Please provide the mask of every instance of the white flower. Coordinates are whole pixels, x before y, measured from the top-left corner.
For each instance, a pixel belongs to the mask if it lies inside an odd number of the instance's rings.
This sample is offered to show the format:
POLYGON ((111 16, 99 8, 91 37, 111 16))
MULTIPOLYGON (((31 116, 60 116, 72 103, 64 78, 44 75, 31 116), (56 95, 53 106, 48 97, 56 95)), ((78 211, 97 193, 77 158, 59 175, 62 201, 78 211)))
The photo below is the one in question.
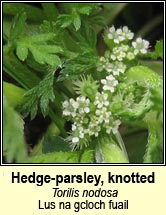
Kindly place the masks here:
POLYGON ((106 133, 109 134, 111 133, 112 129, 112 127, 108 125, 106 128, 106 133))
POLYGON ((77 137, 73 137, 72 139, 72 143, 78 143, 79 142, 79 138, 77 137))
POLYGON ((80 130, 79 136, 80 138, 84 138, 84 133, 81 131, 80 130))
POLYGON ((75 124, 72 124, 72 131, 76 130, 76 128, 77 128, 75 124))
POLYGON ((112 130, 113 134, 116 134, 119 128, 119 126, 121 123, 121 121, 119 120, 115 120, 114 122, 113 120, 113 125, 112 130))
POLYGON ((63 107, 63 112, 62 112, 64 116, 67 116, 71 118, 71 117, 77 119, 75 120, 80 121, 84 116, 86 114, 90 112, 90 110, 89 106, 90 100, 83 96, 78 96, 80 97, 77 97, 76 101, 72 98, 68 100, 70 101, 64 101, 62 105, 63 107))
POLYGON ((148 47, 149 49, 149 41, 143 39, 139 37, 140 38, 135 39, 137 40, 132 42, 132 46, 134 47, 134 54, 136 55, 140 53, 144 54, 147 53, 148 47))
POLYGON ((101 56, 97 65, 97 71, 100 71, 98 72, 105 70, 107 67, 109 63, 108 58, 102 57, 101 56))
POLYGON ((102 79, 101 82, 104 86, 103 85, 103 90, 107 90, 113 92, 114 92, 115 88, 118 84, 118 81, 111 75, 110 75, 105 78, 107 79, 102 79))
POLYGON ((132 40, 134 36, 134 33, 131 32, 131 30, 129 30, 127 26, 124 26, 122 29, 122 35, 123 35, 125 39, 132 40))
POLYGON ((119 75, 120 73, 124 73, 126 69, 127 66, 123 63, 121 62, 116 61, 112 63, 111 62, 109 69, 107 69, 108 72, 113 74, 115 76, 119 75))
POLYGON ((107 36, 108 36, 108 38, 113 40, 115 44, 116 43, 119 44, 121 42, 126 40, 130 40, 133 39, 134 35, 134 33, 133 33, 129 30, 127 26, 122 27, 124 28, 118 28, 116 31, 114 26, 112 26, 109 30, 109 32, 107 36))
POLYGON ((117 31, 115 31, 115 27, 113 25, 110 29, 109 27, 109 32, 107 36, 108 36, 108 38, 113 40, 115 44, 116 43, 119 43, 120 42, 119 35, 117 31))
POLYGON ((69 102, 68 101, 64 101, 62 105, 64 107, 62 108, 67 108, 69 106, 69 102))
POLYGON ((128 45, 124 45, 122 44, 121 46, 115 47, 113 48, 112 53, 110 57, 112 60, 116 60, 121 61, 126 57, 126 54, 129 48, 129 46, 128 45))
POLYGON ((133 52, 128 52, 126 56, 126 57, 128 60, 132 60, 136 57, 135 56, 133 52))
POLYGON ((99 93, 99 91, 96 95, 94 103, 97 107, 98 108, 102 108, 104 106, 108 106, 109 104, 108 98, 108 94, 104 93, 105 92, 99 93))
POLYGON ((97 137, 99 133, 101 130, 101 123, 99 123, 98 118, 98 116, 92 116, 92 117, 87 130, 86 133, 88 133, 89 136, 95 135, 97 137))
POLYGON ((65 109, 64 111, 63 109, 63 115, 66 116, 70 116, 71 113, 69 113, 71 112, 65 109))
POLYGON ((113 25, 109 30, 109 32, 107 36, 108 36, 108 38, 113 40, 115 44, 116 43, 119 44, 121 42, 125 40, 125 38, 122 33, 123 33, 121 28, 120 28, 116 30, 115 31, 115 27, 113 25))
POLYGON ((89 107, 85 107, 84 110, 85 113, 89 113, 90 111, 89 107))

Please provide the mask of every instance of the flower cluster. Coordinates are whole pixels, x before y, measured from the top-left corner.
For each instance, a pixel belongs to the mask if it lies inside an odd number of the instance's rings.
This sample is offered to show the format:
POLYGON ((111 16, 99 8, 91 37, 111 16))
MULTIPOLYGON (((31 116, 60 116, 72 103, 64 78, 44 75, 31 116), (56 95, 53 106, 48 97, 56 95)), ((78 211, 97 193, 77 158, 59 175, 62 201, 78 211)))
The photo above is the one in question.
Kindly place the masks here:
POLYGON ((147 41, 141 38, 137 38, 135 42, 134 40, 132 43, 133 48, 134 46, 134 54, 136 55, 140 53, 144 54, 148 52, 147 51, 149 46, 149 41, 147 41))
POLYGON ((82 114, 89 113, 90 111, 89 105, 90 101, 89 99, 84 97, 85 96, 80 96, 78 97, 77 97, 76 101, 73 99, 68 100, 70 101, 64 101, 63 106, 63 115, 66 116, 71 117, 75 117, 79 114, 77 113, 84 115, 82 114))
POLYGON ((113 93, 115 91, 115 87, 118 85, 118 81, 113 77, 115 76, 110 75, 105 78, 107 79, 102 79, 101 82, 103 85, 103 90, 105 91, 109 91, 113 93))
POLYGON ((124 61, 130 61, 134 59, 135 59, 136 55, 141 54, 146 54, 148 50, 149 46, 149 42, 139 37, 134 41, 130 41, 133 39, 134 35, 128 28, 129 27, 125 26, 116 30, 114 26, 112 26, 109 30, 106 35, 106 40, 105 40, 107 44, 110 48, 111 49, 110 51, 106 51, 105 56, 100 57, 99 61, 97 65, 97 71, 105 71, 109 73, 112 73, 112 75, 117 76, 121 73, 124 73, 127 67, 123 62, 124 61))
POLYGON ((92 137, 98 137, 100 133, 104 132, 109 134, 111 133, 116 134, 121 123, 120 120, 115 118, 114 113, 113 106, 111 102, 113 103, 117 93, 116 89, 119 83, 122 78, 118 78, 119 75, 125 73, 127 67, 126 62, 134 59, 136 55, 141 54, 147 53, 149 42, 138 37, 135 41, 131 41, 135 35, 127 28, 129 27, 125 26, 116 30, 114 26, 112 26, 106 36, 109 44, 110 50, 105 52, 105 56, 100 57, 97 66, 97 71, 101 72, 105 70, 106 74, 104 78, 100 80, 100 87, 98 82, 96 81, 90 76, 80 78, 83 79, 74 83, 75 85, 74 89, 79 96, 75 99, 69 99, 69 101, 63 101, 63 115, 74 124, 72 124, 71 134, 69 138, 72 144, 73 149, 77 148, 81 148, 87 145, 92 139, 92 137))
MULTIPOLYGON (((107 38, 113 41, 115 47, 114 47, 112 51, 112 55, 111 59, 113 60, 117 59, 120 61, 121 61, 126 57, 130 60, 134 59, 134 56, 140 53, 143 54, 147 53, 147 51, 149 47, 149 42, 141 38, 140 37, 136 39, 137 40, 132 42, 132 46, 130 47, 127 45, 124 45, 124 40, 125 41, 128 41, 133 39, 134 35, 128 28, 129 27, 125 26, 116 30, 114 26, 112 26, 109 30, 108 35, 107 33, 107 38), (125 54, 127 53, 130 52, 130 53, 129 55, 125 54), (131 59, 131 54, 134 54, 132 57, 131 59), (120 47, 119 45, 120 43, 120 47), (119 56, 119 60, 118 58, 119 56)), ((125 43, 126 44, 126 42, 125 43)))
POLYGON ((114 76, 118 76, 121 72, 123 74, 125 71, 127 67, 123 62, 116 61, 112 62, 109 62, 109 59, 105 57, 101 57, 99 60, 99 61, 97 65, 97 71, 102 71, 104 70, 108 72, 108 73, 112 73, 114 76))
POLYGON ((127 26, 122 27, 124 28, 120 28, 116 30, 115 31, 115 27, 113 25, 109 30, 108 34, 108 38, 113 40, 113 42, 118 44, 123 41, 128 40, 129 40, 133 39, 134 35, 134 33, 133 33, 129 30, 127 26))
POLYGON ((116 133, 120 124, 120 120, 115 120, 109 108, 110 103, 108 94, 103 92, 97 92, 94 101, 90 103, 89 99, 82 96, 77 97, 76 100, 72 99, 63 102, 63 115, 73 122, 72 127, 72 132, 70 138, 69 136, 69 140, 71 140, 73 150, 77 147, 81 148, 87 145, 90 140, 91 136, 98 137, 100 132, 104 131, 109 134, 112 133, 110 132, 116 133))
POLYGON ((129 50, 129 46, 127 45, 122 44, 121 46, 114 47, 110 56, 111 60, 114 60, 112 61, 116 60, 121 61, 126 57, 127 53, 129 50))
POLYGON ((97 65, 97 71, 101 71, 105 70, 108 71, 110 65, 109 60, 109 59, 102 56, 102 58, 101 56, 97 65))

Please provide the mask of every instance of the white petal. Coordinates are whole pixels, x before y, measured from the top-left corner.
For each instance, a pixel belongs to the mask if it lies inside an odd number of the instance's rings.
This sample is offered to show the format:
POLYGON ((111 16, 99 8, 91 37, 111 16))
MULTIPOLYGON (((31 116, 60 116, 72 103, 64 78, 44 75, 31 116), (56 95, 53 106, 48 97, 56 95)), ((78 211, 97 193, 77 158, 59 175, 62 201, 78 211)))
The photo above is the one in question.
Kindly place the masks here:
POLYGON ((87 107, 84 108, 85 113, 89 113, 90 111, 91 110, 87 107))
POLYGON ((136 41, 138 43, 142 43, 142 38, 137 38, 136 41))
POLYGON ((109 31, 111 32, 115 32, 115 27, 113 25, 110 29, 109 27, 109 31))
POLYGON ((116 30, 117 35, 118 34, 122 34, 122 29, 120 28, 116 30))
POLYGON ((136 55, 140 52, 136 49, 134 51, 135 56, 136 55))
POLYGON ((106 80, 104 79, 102 79, 101 82, 102 84, 106 84, 106 80))
POLYGON ((132 45, 135 49, 137 45, 137 43, 135 41, 133 43, 132 41, 132 45))
POLYGON ((128 32, 129 30, 127 26, 123 26, 123 30, 124 32, 128 32))
POLYGON ((72 140, 73 143, 75 143, 79 142, 79 138, 77 137, 73 137, 72 140))
POLYGON ((65 108, 69 106, 69 102, 68 101, 64 101, 63 104, 64 109, 65 108))
POLYGON ((147 53, 147 50, 145 49, 141 49, 141 51, 139 51, 143 54, 147 53))
POLYGON ((112 39, 113 37, 113 35, 109 33, 108 36, 109 39, 112 39))
POLYGON ((72 126, 72 131, 76 130, 76 127, 73 123, 72 126))
POLYGON ((119 44, 120 40, 119 42, 119 38, 115 38, 114 41, 115 43, 119 44))

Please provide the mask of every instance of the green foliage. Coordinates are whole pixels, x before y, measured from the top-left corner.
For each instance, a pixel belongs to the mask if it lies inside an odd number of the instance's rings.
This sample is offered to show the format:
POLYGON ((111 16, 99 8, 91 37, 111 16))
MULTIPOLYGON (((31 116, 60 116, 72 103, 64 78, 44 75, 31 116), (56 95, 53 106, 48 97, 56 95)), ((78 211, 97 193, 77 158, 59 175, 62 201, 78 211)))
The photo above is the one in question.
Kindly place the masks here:
POLYGON ((6 74, 13 78, 16 82, 20 84, 23 88, 28 89, 29 89, 37 85, 40 80, 36 73, 35 73, 29 69, 26 65, 22 64, 14 54, 5 54, 3 55, 3 59, 4 65, 3 63, 3 68, 6 74))
POLYGON ((163 151, 163 146, 162 148, 163 140, 163 134, 162 129, 163 125, 160 119, 158 119, 158 117, 156 113, 155 112, 151 112, 146 116, 145 120, 148 125, 148 133, 149 131, 148 137, 148 141, 146 151, 144 158, 144 163, 162 163, 163 161, 163 155, 162 157, 163 151))
POLYGON ((127 70, 125 74, 126 80, 126 86, 125 84, 119 85, 121 100, 122 104, 117 103, 117 101, 116 96, 114 100, 115 102, 111 105, 113 106, 115 105, 114 109, 115 107, 116 114, 124 118, 124 119, 128 118, 129 119, 137 119, 141 117, 143 118, 145 115, 154 105, 153 100, 154 102, 154 96, 156 99, 156 95, 158 92, 158 94, 157 98, 161 100, 159 104, 161 109, 161 104, 163 99, 162 96, 162 80, 160 76, 147 67, 143 66, 134 66, 127 70), (133 103, 136 98, 138 99, 138 88, 139 90, 140 98, 139 102, 137 102, 133 103), (132 90, 133 91, 136 97, 134 99, 133 94, 131 94, 132 90), (128 91, 127 97, 125 97, 125 93, 128 91), (127 106, 124 104, 130 104, 129 106, 127 105, 127 106), (132 86, 133 87, 128 87, 128 85, 132 86), (123 105, 123 109, 122 111, 122 107, 123 105))
POLYGON ((17 14, 15 15, 17 16, 15 16, 11 25, 10 34, 10 40, 16 39, 17 37, 21 37, 20 36, 24 31, 27 17, 25 12, 21 12, 17 14))
POLYGON ((67 80, 65 79, 70 79, 72 80, 77 78, 81 75, 82 75, 92 69, 95 68, 96 63, 98 58, 92 53, 87 52, 79 55, 75 58, 67 61, 64 65, 64 69, 61 70, 60 75, 58 79, 58 81, 67 80))
POLYGON ((156 58, 159 57, 163 59, 163 41, 157 41, 155 48, 156 58))
POLYGON ((12 108, 10 104, 7 100, 5 96, 4 95, 3 102, 4 107, 3 112, 3 118, 4 116, 3 125, 4 132, 3 135, 3 144, 4 148, 2 149, 4 150, 3 152, 6 156, 6 161, 10 163, 14 161, 20 163, 24 163, 27 158, 27 152, 24 137, 24 131, 23 133, 24 128, 24 124, 23 120, 19 114, 12 108))
POLYGON ((40 108, 43 115, 45 116, 48 114, 49 108, 49 102, 51 101, 53 102, 55 98, 54 92, 53 89, 54 75, 55 71, 54 69, 50 69, 44 79, 37 85, 33 88, 26 92, 25 95, 27 101, 23 107, 22 110, 24 114, 24 116, 27 116, 30 112, 31 116, 31 120, 32 119, 36 116, 38 109, 38 103, 40 106, 40 108))
POLYGON ((146 56, 151 58, 154 59, 159 59, 157 58, 163 59, 163 41, 157 41, 155 46, 155 50, 152 52, 146 54, 146 56))
POLYGON ((53 153, 49 153, 36 156, 31 157, 26 161, 29 163, 78 163, 78 158, 79 156, 77 152, 51 152, 53 153))
POLYGON ((55 38, 55 34, 51 33, 47 33, 49 34, 40 34, 27 37, 25 37, 22 39, 18 40, 16 49, 16 53, 19 59, 23 61, 27 58, 28 54, 28 50, 31 52, 34 58, 38 63, 43 64, 47 64, 56 67, 60 65, 61 63, 61 62, 60 58, 55 54, 63 52, 62 51, 62 50, 59 46, 43 44, 44 43, 47 41, 52 40, 55 38))
POLYGON ((98 9, 99 3, 85 3, 87 4, 81 3, 75 3, 71 4, 65 4, 66 13, 67 12, 69 12, 69 14, 65 14, 59 15, 57 23, 63 28, 69 27, 69 26, 73 25, 76 31, 78 31, 80 29, 82 20, 81 17, 83 15, 88 16, 93 12, 98 9))
POLYGON ((58 136, 53 136, 47 135, 44 138, 43 142, 42 140, 42 154, 40 155, 31 156, 29 160, 28 158, 28 162, 33 163, 93 163, 94 161, 94 151, 92 148, 88 148, 84 150, 72 152, 70 150, 69 143, 62 138, 58 136))
MULTIPOLYGON (((152 31, 157 25, 161 26, 161 18, 160 14, 150 21, 146 20, 150 13, 144 14, 143 21, 137 15, 137 8, 134 3, 64 3, 39 3, 37 8, 36 4, 22 3, 3 3, 3 64, 4 80, 3 84, 4 96, 3 112, 4 120, 3 154, 7 162, 53 163, 143 163, 163 163, 163 139, 162 134, 163 122, 163 82, 162 77, 163 41, 157 41, 163 36, 158 34, 158 30, 152 31), (108 75, 112 74, 112 69, 109 65, 118 61, 110 58, 114 47, 120 47, 121 44, 130 46, 128 52, 133 52, 136 48, 127 40, 116 43, 105 35, 103 41, 103 30, 112 26, 121 26, 127 23, 138 36, 142 35, 146 38, 157 40, 155 47, 148 46, 147 50, 143 49, 132 59, 125 57, 117 63, 118 67, 122 62, 126 67, 124 73, 120 71, 120 76, 116 77, 118 84, 115 90, 110 93, 106 90, 103 94, 101 80, 106 77, 107 70, 104 68, 109 67, 108 75), (34 148, 28 138, 26 143, 24 137, 29 135, 29 130, 24 129, 24 122, 27 129, 27 119, 23 120, 22 116, 26 117, 30 114, 31 119, 37 122, 38 118, 49 118, 45 126, 47 130, 40 133, 34 148), (98 112, 100 112, 100 105, 94 103, 98 92, 101 96, 108 93, 108 97, 104 104, 107 109, 107 113, 111 113, 109 117, 100 113, 95 119, 96 106, 99 106, 98 112), (91 132, 90 126, 96 127, 98 120, 110 120, 110 133, 106 135, 104 127, 90 139, 87 134, 91 132), (74 108, 69 122, 62 117, 63 111, 62 105, 64 100, 70 101, 74 108), (76 113, 78 104, 76 94, 80 95, 79 99, 89 98, 89 106, 79 110, 82 115, 86 112, 85 117, 78 119, 76 113), (78 139, 71 139, 74 128, 71 122, 75 125, 77 120, 80 124, 79 140, 83 142, 83 148, 70 146, 77 143, 78 139), (114 123, 120 120, 122 124, 118 132, 113 133, 114 123), (99 55, 103 55, 104 63, 102 70, 98 69, 100 59, 99 55), (85 120, 86 134, 81 133, 81 122, 85 120), (110 47, 104 56, 106 44, 110 47), (54 131, 50 130, 49 122, 54 131), (93 126, 90 122, 90 118, 93 122, 93 126)), ((122 51, 122 57, 129 54, 122 51)), ((151 8, 153 4, 148 4, 151 8)))
POLYGON ((55 21, 56 20, 58 15, 58 11, 54 3, 46 3, 48 4, 42 3, 42 5, 44 12, 45 15, 47 20, 51 21, 55 21))
POLYGON ((127 163, 129 162, 124 153, 119 147, 114 140, 110 137, 109 137, 104 136, 99 139, 98 146, 96 149, 96 159, 97 163, 127 163))
POLYGON ((27 18, 32 21, 37 22, 41 22, 44 18, 44 16, 42 10, 36 7, 34 7, 28 4, 20 3, 4 3, 3 6, 3 13, 6 15, 14 15, 14 16, 18 13, 20 13, 20 11, 23 11, 27 14, 27 18))
POLYGON ((11 106, 14 108, 16 108, 24 104, 25 100, 24 96, 23 96, 26 91, 23 89, 13 84, 7 82, 3 82, 3 91, 7 100, 9 101, 11 106))
POLYGON ((70 151, 70 147, 67 141, 65 141, 62 137, 56 136, 52 136, 48 135, 46 136, 45 136, 43 141, 42 142, 42 152, 45 154, 51 152, 65 152, 70 151))

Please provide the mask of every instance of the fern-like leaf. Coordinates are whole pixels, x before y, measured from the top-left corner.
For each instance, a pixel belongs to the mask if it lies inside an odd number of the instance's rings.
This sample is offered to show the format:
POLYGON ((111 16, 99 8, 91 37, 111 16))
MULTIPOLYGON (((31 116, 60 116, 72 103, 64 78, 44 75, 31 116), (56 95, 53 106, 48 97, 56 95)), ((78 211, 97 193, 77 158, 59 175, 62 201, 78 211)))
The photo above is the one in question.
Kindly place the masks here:
POLYGON ((64 69, 61 70, 60 75, 58 79, 58 81, 62 81, 68 79, 69 79, 73 80, 77 78, 81 75, 82 75, 93 68, 97 67, 96 66, 97 60, 98 59, 97 56, 94 55, 94 53, 89 52, 78 55, 76 58, 67 61, 64 65, 64 69))

